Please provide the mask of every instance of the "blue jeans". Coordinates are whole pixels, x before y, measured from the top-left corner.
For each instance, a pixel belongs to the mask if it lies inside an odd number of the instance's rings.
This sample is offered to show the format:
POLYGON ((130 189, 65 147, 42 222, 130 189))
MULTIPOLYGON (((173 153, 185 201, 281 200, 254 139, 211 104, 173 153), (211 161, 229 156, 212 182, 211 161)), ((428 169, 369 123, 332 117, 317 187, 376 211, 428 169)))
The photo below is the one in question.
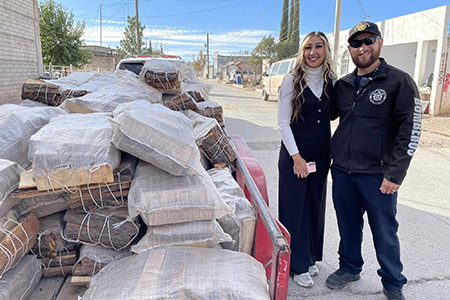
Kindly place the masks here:
POLYGON ((368 221, 371 229, 378 262, 381 268, 377 272, 381 279, 383 286, 388 290, 399 290, 407 281, 406 277, 402 275, 403 266, 400 260, 400 247, 397 234, 398 224, 396 220, 397 204, 397 193, 391 194, 382 194, 379 189, 383 180, 383 175, 351 174, 332 168, 333 186, 333 200, 337 218, 341 240, 339 245, 340 269, 348 273, 355 274, 360 273, 364 262, 361 253, 361 248, 363 233, 363 215, 367 211, 368 221))

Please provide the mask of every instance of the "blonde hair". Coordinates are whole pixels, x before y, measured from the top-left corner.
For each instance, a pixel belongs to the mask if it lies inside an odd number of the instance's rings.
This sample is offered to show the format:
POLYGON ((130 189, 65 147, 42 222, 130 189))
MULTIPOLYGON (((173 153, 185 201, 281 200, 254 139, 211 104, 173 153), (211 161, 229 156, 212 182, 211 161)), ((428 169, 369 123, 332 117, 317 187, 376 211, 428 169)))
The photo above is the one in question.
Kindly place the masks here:
POLYGON ((326 98, 326 105, 328 105, 330 100, 330 95, 328 95, 327 90, 329 86, 336 77, 334 70, 330 47, 328 40, 323 32, 318 31, 314 31, 307 34, 304 39, 297 57, 295 65, 292 71, 294 88, 292 99, 292 114, 291 121, 297 121, 299 117, 303 120, 301 113, 305 99, 303 94, 306 88, 306 84, 305 79, 307 71, 304 56, 305 48, 312 37, 317 36, 323 41, 325 49, 325 58, 322 64, 322 75, 324 79, 324 84, 323 88, 326 98))

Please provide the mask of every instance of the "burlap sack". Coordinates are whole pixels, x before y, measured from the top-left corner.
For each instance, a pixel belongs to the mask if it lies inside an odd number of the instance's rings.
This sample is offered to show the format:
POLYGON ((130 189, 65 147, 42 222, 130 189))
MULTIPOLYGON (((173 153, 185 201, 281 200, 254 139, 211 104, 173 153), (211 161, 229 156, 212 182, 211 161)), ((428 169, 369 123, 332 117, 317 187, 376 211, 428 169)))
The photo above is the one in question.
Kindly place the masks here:
POLYGON ((148 226, 146 235, 141 239, 137 245, 132 246, 132 251, 136 253, 141 253, 152 248, 162 246, 187 246, 211 248, 218 244, 227 242, 231 243, 233 242, 230 235, 226 234, 216 220, 209 221, 200 221, 184 223, 164 225, 160 226, 148 226))
POLYGON ((11 299, 24 300, 28 299, 41 279, 41 266, 39 260, 33 255, 25 255, 15 267, 4 274, 3 275, 0 281, 0 299, 11 299))
POLYGON ((25 171, 22 167, 15 162, 8 160, 4 159, 0 159, 0 217, 6 215, 9 210, 21 200, 18 199, 14 199, 9 196, 13 190, 14 190, 18 187, 20 179, 20 173, 25 171))
POLYGON ((89 288, 81 299, 88 300, 129 300, 133 299, 150 300, 176 299, 181 300, 266 300, 270 299, 265 271, 262 264, 247 254, 228 250, 177 246, 175 247, 160 247, 110 263, 93 277, 89 288))
POLYGON ((131 103, 125 103, 120 105, 114 110, 113 115, 114 132, 112 142, 117 148, 131 154, 168 172, 174 175, 179 176, 199 174, 203 169, 200 163, 199 152, 194 140, 191 121, 180 113, 171 110, 159 104, 151 104, 146 101, 136 101, 131 103))
POLYGON ((137 167, 136 173, 131 185, 128 200, 128 204, 129 216, 134 217, 140 215, 144 222, 149 226, 153 226, 169 224, 216 219, 233 212, 222 200, 216 188, 207 173, 203 170, 203 176, 174 176, 146 162, 140 161, 137 167))

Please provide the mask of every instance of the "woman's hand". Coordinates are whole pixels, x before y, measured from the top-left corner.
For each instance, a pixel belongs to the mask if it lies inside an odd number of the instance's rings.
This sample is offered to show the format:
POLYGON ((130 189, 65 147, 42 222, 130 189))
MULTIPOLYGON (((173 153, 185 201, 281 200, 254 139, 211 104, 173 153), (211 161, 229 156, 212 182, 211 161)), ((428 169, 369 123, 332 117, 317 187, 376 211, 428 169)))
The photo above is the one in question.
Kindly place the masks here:
POLYGON ((293 163, 294 161, 293 171, 295 175, 299 178, 306 178, 308 174, 308 172, 306 162, 300 155, 299 153, 292 155, 293 163))

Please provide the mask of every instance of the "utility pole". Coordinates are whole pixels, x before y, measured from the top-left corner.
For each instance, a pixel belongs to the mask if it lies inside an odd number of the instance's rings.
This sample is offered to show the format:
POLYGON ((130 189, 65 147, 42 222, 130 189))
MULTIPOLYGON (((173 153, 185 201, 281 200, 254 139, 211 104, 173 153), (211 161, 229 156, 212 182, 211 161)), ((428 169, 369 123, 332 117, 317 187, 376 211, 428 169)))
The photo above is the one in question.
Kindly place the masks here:
POLYGON ((337 65, 337 58, 339 43, 340 24, 341 10, 341 0, 336 0, 336 9, 335 18, 334 37, 333 57, 333 59, 337 65))
POLYGON ((209 33, 207 33, 207 71, 206 78, 209 78, 209 33))
POLYGON ((139 22, 138 5, 138 0, 135 0, 136 16, 136 29, 137 47, 137 53, 135 54, 139 54, 141 50, 140 30, 139 22))
POLYGON ((100 4, 100 46, 102 46, 102 4, 100 4))

